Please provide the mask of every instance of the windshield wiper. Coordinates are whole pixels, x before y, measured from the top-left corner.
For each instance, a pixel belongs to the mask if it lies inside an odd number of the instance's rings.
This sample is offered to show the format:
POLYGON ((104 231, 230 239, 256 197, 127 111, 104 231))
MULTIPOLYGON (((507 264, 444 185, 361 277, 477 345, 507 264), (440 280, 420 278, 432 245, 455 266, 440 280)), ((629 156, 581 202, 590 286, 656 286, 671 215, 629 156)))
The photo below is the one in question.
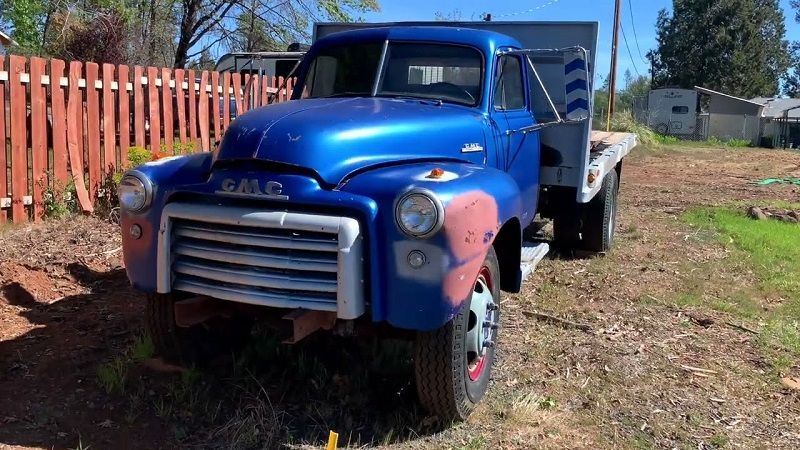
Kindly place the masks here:
POLYGON ((417 96, 406 94, 379 94, 378 97, 386 97, 399 99, 421 101, 419 102, 429 103, 433 104, 437 106, 441 106, 444 102, 444 100, 440 98, 431 97, 417 96))
POLYGON ((328 95, 324 97, 318 97, 321 98, 326 98, 345 97, 349 96, 366 97, 371 95, 369 93, 361 92, 340 92, 334 94, 328 95))

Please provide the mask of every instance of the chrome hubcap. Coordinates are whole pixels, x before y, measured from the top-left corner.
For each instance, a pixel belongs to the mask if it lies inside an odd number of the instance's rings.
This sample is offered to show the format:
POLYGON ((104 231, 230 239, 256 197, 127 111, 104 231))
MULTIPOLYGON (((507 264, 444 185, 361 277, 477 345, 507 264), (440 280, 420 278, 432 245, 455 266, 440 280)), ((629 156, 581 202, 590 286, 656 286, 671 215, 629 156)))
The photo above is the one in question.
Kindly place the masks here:
POLYGON ((494 301, 491 286, 492 281, 488 269, 484 267, 476 282, 470 302, 470 314, 466 339, 467 362, 470 379, 474 381, 480 376, 484 365, 484 358, 489 349, 494 348, 498 326, 498 306, 494 301))

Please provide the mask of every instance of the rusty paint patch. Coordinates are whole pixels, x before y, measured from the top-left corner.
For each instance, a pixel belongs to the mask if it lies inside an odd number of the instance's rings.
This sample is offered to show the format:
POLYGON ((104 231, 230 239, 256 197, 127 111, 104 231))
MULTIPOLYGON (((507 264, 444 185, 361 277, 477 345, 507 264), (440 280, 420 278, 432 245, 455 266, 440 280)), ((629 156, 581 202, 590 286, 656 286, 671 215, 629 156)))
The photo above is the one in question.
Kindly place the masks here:
POLYGON ((474 281, 492 242, 499 229, 498 216, 498 207, 494 198, 485 192, 476 190, 467 192, 455 197, 446 205, 445 210, 444 232, 454 258, 446 273, 443 285, 444 295, 455 306, 468 297, 472 289, 474 281))

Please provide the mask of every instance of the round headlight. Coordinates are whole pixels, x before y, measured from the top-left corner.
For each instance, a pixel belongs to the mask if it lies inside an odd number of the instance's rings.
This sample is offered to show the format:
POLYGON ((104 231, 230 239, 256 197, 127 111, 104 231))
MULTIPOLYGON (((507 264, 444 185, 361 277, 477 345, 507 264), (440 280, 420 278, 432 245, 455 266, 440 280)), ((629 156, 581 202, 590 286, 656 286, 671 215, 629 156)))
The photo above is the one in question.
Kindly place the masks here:
POLYGON ((149 206, 151 195, 149 183, 146 183, 136 176, 130 175, 125 175, 121 181, 117 191, 120 205, 123 209, 134 212, 140 212, 149 206))
POLYGON ((426 237, 436 232, 442 226, 443 218, 443 209, 440 202, 431 195, 420 192, 412 192, 400 198, 397 204, 396 211, 396 220, 401 230, 405 233, 413 237, 426 237))

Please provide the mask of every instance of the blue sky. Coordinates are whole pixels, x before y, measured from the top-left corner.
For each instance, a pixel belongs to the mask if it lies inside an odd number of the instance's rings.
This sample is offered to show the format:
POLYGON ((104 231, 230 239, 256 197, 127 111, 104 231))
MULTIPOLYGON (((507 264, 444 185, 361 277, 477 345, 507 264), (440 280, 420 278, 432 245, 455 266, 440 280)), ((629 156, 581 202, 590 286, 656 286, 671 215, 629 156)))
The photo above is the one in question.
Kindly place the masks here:
MULTIPOLYGON (((597 61, 599 74, 606 76, 610 66, 611 38, 612 33, 614 0, 508 0, 502 1, 456 0, 379 0, 382 11, 365 15, 364 19, 369 22, 421 20, 434 20, 437 11, 448 14, 458 10, 463 20, 479 20, 483 12, 490 12, 496 20, 579 21, 598 21, 600 25, 600 47, 597 61), (538 8, 530 13, 526 10, 538 8)), ((628 69, 635 75, 637 69, 643 75, 649 73, 648 64, 640 57, 637 42, 642 56, 656 45, 655 25, 658 11, 663 8, 671 9, 673 0, 623 0, 622 25, 629 42, 632 59, 629 55, 624 43, 620 37, 619 77, 628 69), (630 5, 633 11, 636 39, 632 25, 630 5)), ((790 0, 779 0, 786 14, 787 36, 788 40, 800 40, 800 24, 794 23, 794 14, 789 6, 790 0)))

